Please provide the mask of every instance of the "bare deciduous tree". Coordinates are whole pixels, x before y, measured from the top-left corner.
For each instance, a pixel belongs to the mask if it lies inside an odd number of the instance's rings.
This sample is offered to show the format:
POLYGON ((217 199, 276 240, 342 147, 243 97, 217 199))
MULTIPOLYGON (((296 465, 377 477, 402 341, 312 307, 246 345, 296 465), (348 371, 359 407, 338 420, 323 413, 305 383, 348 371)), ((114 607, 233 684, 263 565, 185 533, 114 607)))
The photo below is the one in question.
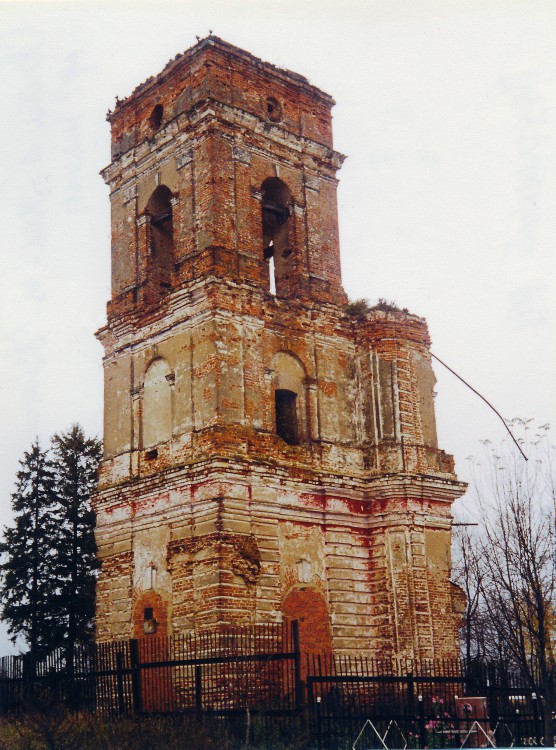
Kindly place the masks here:
POLYGON ((555 605, 556 589, 555 482, 553 452, 547 424, 535 429, 530 421, 514 420, 513 427, 519 431, 521 444, 529 458, 527 462, 506 442, 496 446, 485 440, 482 458, 473 460, 472 507, 468 509, 480 523, 475 534, 465 528, 456 535, 456 576, 468 598, 468 609, 464 631, 464 647, 467 656, 483 656, 505 661, 509 668, 517 669, 524 675, 543 703, 545 722, 545 742, 553 739, 552 712, 556 707, 556 664, 555 657, 556 635, 555 605))
POLYGON ((462 650, 468 660, 485 656, 485 650, 481 636, 482 632, 481 625, 482 613, 481 586, 484 576, 483 559, 478 549, 476 534, 467 527, 463 526, 457 528, 454 535, 454 542, 456 549, 456 558, 454 563, 453 574, 455 582, 461 587, 466 596, 467 604, 462 632, 462 650))

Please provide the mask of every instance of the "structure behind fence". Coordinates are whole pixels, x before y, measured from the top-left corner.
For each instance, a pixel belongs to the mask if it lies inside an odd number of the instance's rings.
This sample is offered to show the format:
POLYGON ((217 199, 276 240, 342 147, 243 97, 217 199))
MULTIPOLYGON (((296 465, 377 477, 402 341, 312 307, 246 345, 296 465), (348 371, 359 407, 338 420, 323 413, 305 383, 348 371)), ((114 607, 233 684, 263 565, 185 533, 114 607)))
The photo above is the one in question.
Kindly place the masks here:
POLYGON ((365 747, 438 747, 483 746, 497 740, 497 745, 540 744, 543 720, 532 690, 520 676, 490 663, 456 661, 381 661, 358 657, 306 655, 300 652, 297 622, 200 632, 164 638, 154 636, 75 648, 71 653, 60 651, 34 663, 29 655, 6 657, 0 660, 0 710, 4 713, 23 711, 39 704, 66 704, 70 710, 87 710, 103 716, 130 714, 187 714, 230 718, 247 713, 275 719, 293 718, 321 748, 352 747, 359 732, 365 747), (472 696, 485 696, 486 716, 477 723, 461 709, 472 705, 472 696))

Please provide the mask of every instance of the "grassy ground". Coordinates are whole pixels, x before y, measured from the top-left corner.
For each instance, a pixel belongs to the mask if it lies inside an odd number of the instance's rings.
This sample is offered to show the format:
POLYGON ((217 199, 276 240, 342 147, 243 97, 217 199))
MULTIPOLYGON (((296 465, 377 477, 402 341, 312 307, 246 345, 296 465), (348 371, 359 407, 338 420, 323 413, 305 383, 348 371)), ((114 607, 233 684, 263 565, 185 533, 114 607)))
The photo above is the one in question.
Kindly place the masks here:
POLYGON ((104 719, 87 714, 69 714, 62 710, 39 711, 31 710, 18 717, 0 719, 0 750, 270 750, 301 750, 308 747, 294 726, 284 727, 275 722, 271 723, 254 718, 246 739, 244 716, 234 723, 219 720, 205 719, 198 720, 193 717, 159 717, 104 719))

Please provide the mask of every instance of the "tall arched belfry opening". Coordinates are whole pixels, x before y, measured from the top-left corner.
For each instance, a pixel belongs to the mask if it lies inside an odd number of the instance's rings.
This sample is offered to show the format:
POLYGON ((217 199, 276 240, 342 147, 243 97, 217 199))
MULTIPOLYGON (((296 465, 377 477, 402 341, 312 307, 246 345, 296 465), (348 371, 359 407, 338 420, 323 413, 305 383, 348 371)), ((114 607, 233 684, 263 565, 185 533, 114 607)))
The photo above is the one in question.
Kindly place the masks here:
POLYGON ((179 633, 195 629, 299 619, 302 649, 309 650, 382 656, 448 657, 457 655, 460 592, 450 581, 451 504, 462 492, 450 457, 437 448, 428 330, 423 319, 384 305, 359 314, 350 313, 341 281, 336 198, 337 174, 344 157, 333 149, 331 123, 332 99, 300 75, 272 66, 211 35, 169 63, 161 73, 141 85, 111 113, 112 161, 102 174, 109 186, 112 211, 112 290, 107 325, 98 334, 105 350, 105 451, 96 499, 98 549, 102 565, 98 582, 97 631, 99 640, 179 633))

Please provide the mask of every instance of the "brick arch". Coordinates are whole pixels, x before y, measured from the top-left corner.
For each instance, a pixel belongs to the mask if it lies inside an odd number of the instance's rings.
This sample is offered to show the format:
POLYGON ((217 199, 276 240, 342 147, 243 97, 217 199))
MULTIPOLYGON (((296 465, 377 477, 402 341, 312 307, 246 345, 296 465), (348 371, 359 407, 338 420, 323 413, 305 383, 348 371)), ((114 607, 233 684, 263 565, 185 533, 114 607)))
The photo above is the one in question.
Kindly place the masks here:
POLYGON ((290 590, 283 599, 282 609, 284 620, 288 622, 295 620, 299 621, 300 648, 302 652, 315 654, 332 653, 332 641, 330 619, 327 603, 323 594, 318 589, 307 587, 297 587, 290 590))
MULTIPOLYGON (((142 593, 137 600, 133 610, 133 637, 138 640, 138 654, 140 662, 165 661, 169 658, 168 627, 168 603, 157 593, 153 590, 149 590, 142 593), (157 623, 156 632, 146 635, 144 627, 146 608, 152 609, 152 614, 157 623)), ((171 711, 175 709, 175 696, 171 670, 160 668, 152 668, 141 671, 141 691, 142 711, 149 712, 171 711)))

